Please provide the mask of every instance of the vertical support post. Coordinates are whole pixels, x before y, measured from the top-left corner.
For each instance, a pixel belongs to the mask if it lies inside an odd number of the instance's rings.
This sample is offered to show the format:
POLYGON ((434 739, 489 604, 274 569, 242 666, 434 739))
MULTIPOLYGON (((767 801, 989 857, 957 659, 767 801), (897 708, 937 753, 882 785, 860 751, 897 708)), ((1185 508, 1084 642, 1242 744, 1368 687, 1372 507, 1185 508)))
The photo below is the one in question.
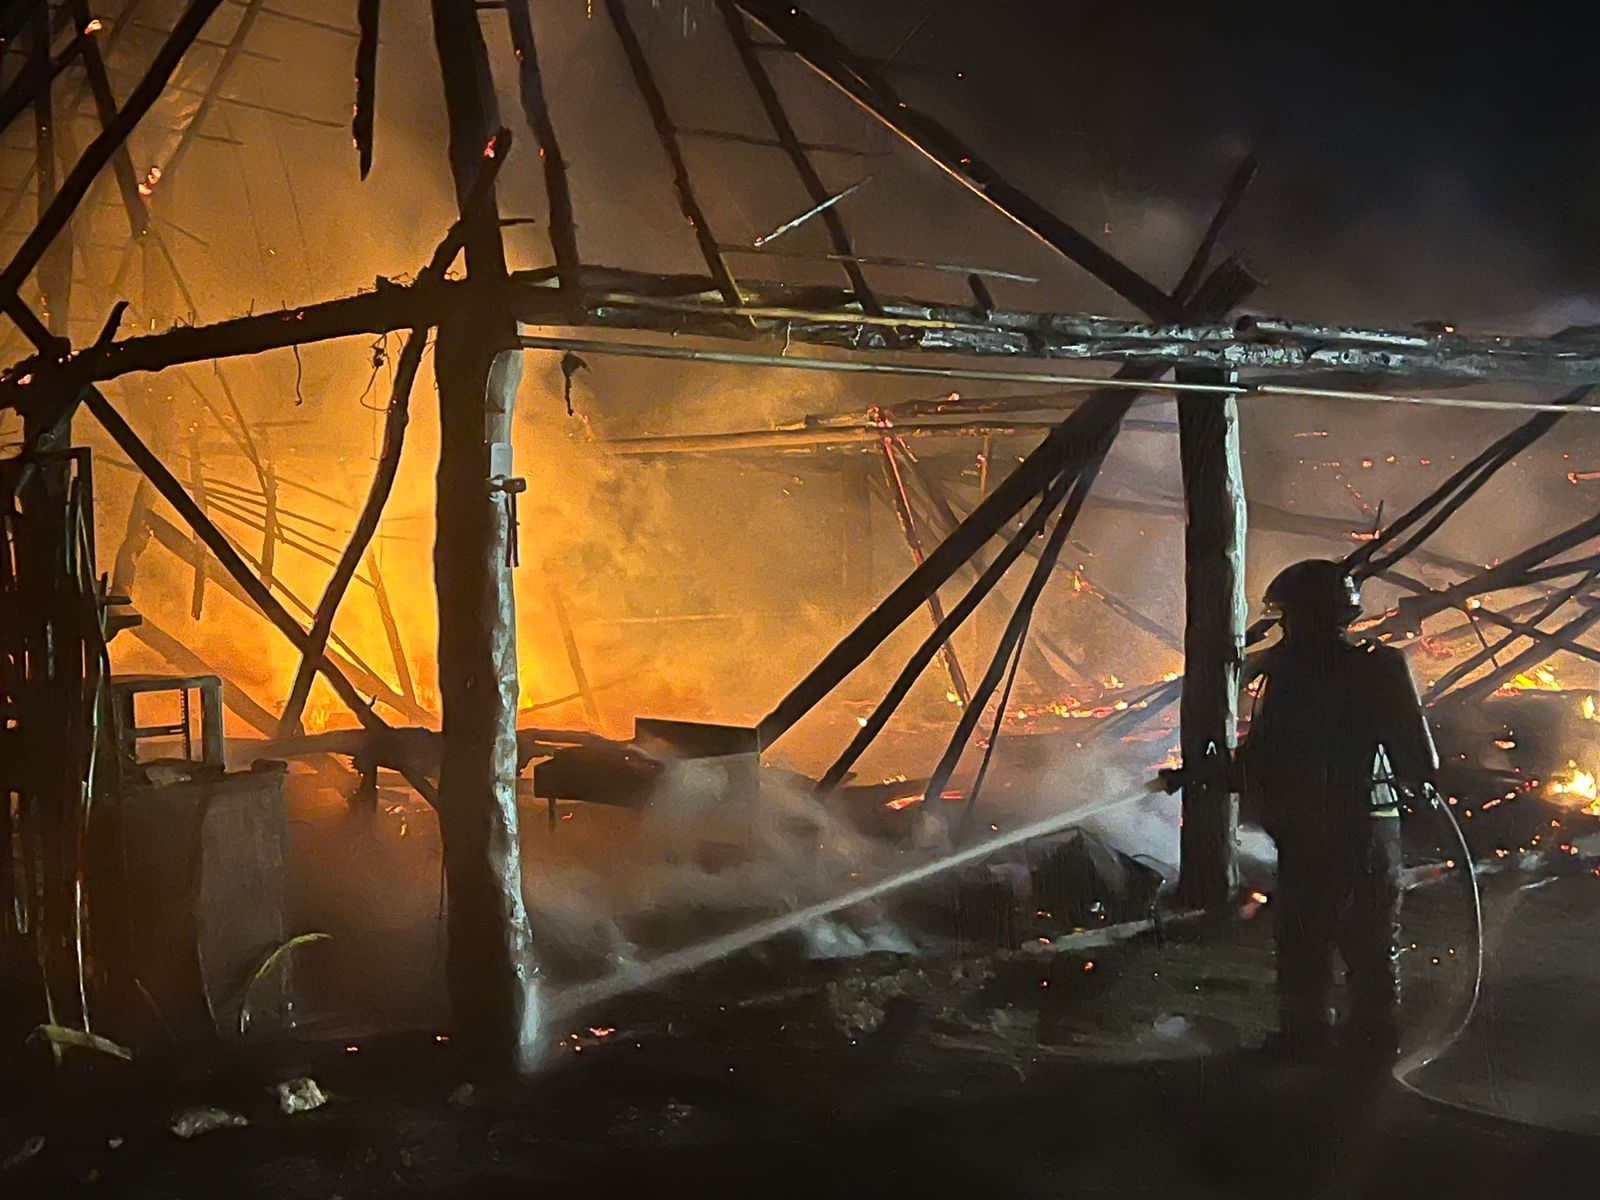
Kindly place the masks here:
MULTIPOLYGON (((1236 398, 1208 396, 1179 397, 1180 453, 1187 514, 1185 533, 1186 585, 1185 670, 1180 712, 1182 752, 1193 781, 1182 792, 1179 895, 1182 904, 1212 910, 1226 903, 1237 887, 1237 800, 1230 790, 1226 765, 1237 740, 1238 699, 1247 613, 1244 580, 1246 521, 1236 398)), ((1235 373, 1208 368, 1177 371, 1180 381, 1214 384, 1235 383, 1235 373)))
POLYGON ((512 565, 511 425, 523 363, 514 316, 500 303, 507 271, 495 204, 467 204, 484 157, 495 153, 499 121, 488 57, 474 6, 434 0, 432 17, 449 121, 449 156, 463 218, 469 290, 464 303, 438 329, 435 364, 440 404, 440 458, 437 477, 435 571, 439 610, 439 669, 443 732, 439 811, 448 891, 447 976, 457 1037, 476 1068, 492 1074, 532 1067, 538 1024, 531 932, 522 893, 516 800, 518 673, 512 565))

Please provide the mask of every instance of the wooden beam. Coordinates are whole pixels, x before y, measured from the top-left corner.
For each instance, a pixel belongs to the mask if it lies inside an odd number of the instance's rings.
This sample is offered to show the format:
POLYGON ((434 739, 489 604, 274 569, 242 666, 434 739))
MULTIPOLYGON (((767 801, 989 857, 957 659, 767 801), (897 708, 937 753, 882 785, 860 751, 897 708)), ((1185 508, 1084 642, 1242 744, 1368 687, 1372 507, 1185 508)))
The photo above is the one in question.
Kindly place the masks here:
MULTIPOLYGON (((341 601, 378 528, 397 475, 408 423, 410 398, 428 337, 426 326, 411 328, 400 354, 385 417, 383 441, 372 482, 349 539, 319 600, 312 624, 308 651, 302 657, 282 716, 278 737, 289 737, 301 733, 300 720, 314 677, 316 658, 326 644, 341 601)), ((430 281, 441 280, 467 241, 468 221, 465 216, 455 222, 418 277, 430 281)), ((465 202, 465 212, 480 220, 491 202, 503 155, 499 153, 478 160, 477 180, 465 202)))
POLYGON ((1014 185, 946 127, 901 99, 874 66, 849 51, 833 33, 787 0, 737 0, 740 9, 796 53, 812 69, 963 186, 1068 259, 1076 263, 1139 310, 1157 320, 1175 319, 1179 307, 1168 295, 1014 185))
MULTIPOLYGON (((719 5, 731 38, 749 80, 758 97, 778 142, 788 157, 813 205, 824 205, 831 199, 831 194, 813 165, 788 115, 766 68, 750 39, 745 19, 732 0, 719 0, 719 5)), ((834 253, 854 292, 868 313, 882 313, 854 252, 848 232, 836 207, 829 206, 821 211, 821 218, 834 253)))
POLYGON ((244 50, 244 45, 257 19, 264 11, 263 0, 241 0, 244 10, 240 15, 221 58, 208 84, 198 92, 199 100, 167 162, 163 164, 160 178, 163 182, 175 175, 192 147, 200 138, 200 131, 216 104, 230 102, 221 92, 244 50))
POLYGON ((159 51, 111 125, 105 128, 87 147, 64 181, 49 207, 0 274, 0 305, 34 341, 45 330, 21 303, 19 289, 72 216, 98 174, 164 90, 190 44, 222 0, 193 0, 175 24, 172 35, 159 51))
POLYGON ((931 551, 924 561, 789 691, 757 727, 760 744, 767 747, 816 706, 914 612, 926 602, 927 595, 949 580, 983 544, 1000 531, 1062 473, 1074 473, 1094 459, 1105 431, 1114 428, 1126 409, 1127 396, 1117 392, 1097 393, 1058 426, 1018 466, 977 505, 951 536, 931 551))
POLYGON ((506 14, 518 63, 520 100, 524 113, 538 145, 546 191, 550 240, 555 260, 559 289, 568 323, 583 324, 586 316, 573 202, 558 136, 545 94, 539 62, 529 0, 506 0, 506 14))
POLYGON ((843 782, 859 758, 873 742, 942 645, 978 607, 1022 553, 1026 544, 1038 537, 1066 497, 1077 472, 1069 470, 1057 475, 1042 489, 1034 509, 940 623, 922 641, 871 714, 861 724, 848 746, 823 774, 815 790, 825 796, 843 782))
MULTIPOLYGON (((33 79, 32 105, 34 114, 36 199, 38 220, 44 220, 55 197, 57 144, 52 89, 53 74, 50 69, 51 13, 47 0, 35 0, 36 6, 32 24, 33 48, 20 73, 33 79)), ((46 326, 58 337, 65 337, 69 328, 70 298, 73 273, 71 231, 69 226, 48 250, 41 261, 37 280, 41 301, 40 308, 46 326)))
POLYGON ((375 112, 375 92, 381 0, 358 0, 357 11, 359 34, 355 63, 356 90, 352 121, 352 135, 358 154, 359 178, 365 181, 372 167, 375 112))
MULTIPOLYGON (((131 235, 135 241, 145 236, 151 227, 148 207, 138 189, 138 176, 124 140, 112 157, 112 166, 119 193, 128 216, 131 235)), ((98 41, 91 37, 83 48, 85 73, 101 128, 105 130, 116 118, 117 106, 98 41)), ((71 0, 74 16, 81 29, 94 20, 89 0, 71 0)))
MULTIPOLYGON (((249 598, 294 645, 303 650, 308 643, 308 632, 296 623, 276 597, 262 583, 218 528, 210 521, 158 457, 142 441, 111 404, 95 389, 85 394, 84 402, 114 441, 150 481, 155 492, 175 507, 188 526, 200 535, 213 555, 249 598)), ((388 724, 378 717, 342 671, 323 653, 319 666, 337 694, 367 729, 388 730, 388 724)), ((407 779, 433 806, 438 807, 438 794, 426 778, 407 779)))
POLYGON ((680 209, 690 225, 708 268, 725 303, 731 307, 742 303, 740 290, 720 251, 696 192, 663 96, 627 12, 624 0, 606 0, 606 9, 617 34, 634 80, 654 126, 658 140, 669 164, 680 209))

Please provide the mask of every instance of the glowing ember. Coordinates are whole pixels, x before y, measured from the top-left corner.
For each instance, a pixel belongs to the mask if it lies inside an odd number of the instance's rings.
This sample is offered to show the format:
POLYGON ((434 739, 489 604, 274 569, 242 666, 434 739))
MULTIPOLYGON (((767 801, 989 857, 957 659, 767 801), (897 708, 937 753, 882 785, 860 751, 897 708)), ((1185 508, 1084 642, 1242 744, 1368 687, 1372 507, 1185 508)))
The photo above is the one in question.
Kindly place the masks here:
POLYGON ((1499 694, 1503 694, 1534 690, 1560 690, 1561 686, 1559 679, 1554 669, 1547 665, 1541 665, 1530 672, 1517 674, 1511 681, 1499 690, 1499 694))
POLYGON ((1594 774, 1578 767, 1575 761, 1569 761, 1568 770, 1563 777, 1552 780, 1549 786, 1549 795, 1566 807, 1580 809, 1585 815, 1600 816, 1600 786, 1594 774))

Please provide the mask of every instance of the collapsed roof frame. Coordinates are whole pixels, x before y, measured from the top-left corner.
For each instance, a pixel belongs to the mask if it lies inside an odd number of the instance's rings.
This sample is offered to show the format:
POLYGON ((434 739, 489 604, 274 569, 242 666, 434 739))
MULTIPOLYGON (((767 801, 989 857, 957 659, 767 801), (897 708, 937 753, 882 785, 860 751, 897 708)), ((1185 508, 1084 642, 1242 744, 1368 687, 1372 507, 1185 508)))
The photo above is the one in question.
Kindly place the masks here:
MULTIPOLYGON (((1246 630, 1242 586, 1244 515, 1236 404, 1241 393, 1336 394, 1329 390, 1242 383, 1238 371, 1334 371, 1431 381, 1600 382, 1600 338, 1513 339, 1341 329, 1294 322, 1224 319, 1256 286, 1236 259, 1209 267, 1222 230, 1255 170, 1253 155, 1241 164, 1173 292, 1164 292, 1009 183, 938 123, 904 103, 875 70, 797 9, 767 0, 720 0, 729 35, 812 206, 801 218, 821 217, 848 287, 810 288, 736 280, 698 204, 665 101, 620 0, 606 4, 708 267, 706 277, 657 275, 583 265, 553 116, 544 98, 528 0, 501 5, 518 59, 522 108, 543 156, 554 268, 507 271, 493 187, 510 138, 498 125, 482 32, 474 7, 434 0, 433 19, 450 119, 450 155, 461 215, 415 282, 277 312, 117 339, 120 305, 93 344, 75 347, 23 302, 20 288, 47 260, 101 169, 114 166, 135 235, 153 235, 124 140, 158 97, 222 0, 191 0, 127 100, 114 106, 83 5, 75 2, 74 56, 83 58, 103 128, 58 186, 41 174, 39 220, 0 275, 0 304, 36 351, 0 376, 0 406, 24 413, 27 456, 61 439, 78 405, 86 406, 243 593, 304 655, 284 727, 295 727, 313 671, 320 672, 373 736, 394 736, 327 648, 334 615, 376 529, 401 454, 410 393, 429 328, 438 328, 442 426, 439 519, 453 534, 438 545, 445 764, 438 789, 415 768, 407 777, 439 810, 452 889, 452 989, 460 1019, 488 1058, 521 1062, 529 1041, 528 940, 515 855, 515 677, 509 505, 520 481, 510 474, 508 420, 523 348, 562 347, 735 362, 759 356, 594 339, 592 329, 706 338, 714 345, 815 345, 846 353, 829 361, 765 355, 767 366, 851 364, 865 373, 906 371, 898 356, 925 353, 974 359, 1087 360, 1119 364, 1112 379, 1074 379, 1090 392, 761 723, 763 745, 780 736, 1031 504, 1039 531, 1056 521, 1026 591, 929 787, 948 776, 1025 635, 1031 607, 1134 397, 1176 368, 1188 562, 1183 729, 1185 758, 1201 764, 1232 744, 1246 630), (374 485, 307 628, 287 611, 261 561, 251 564, 95 385, 133 373, 406 329, 374 485), (995 307, 979 271, 970 271, 971 308, 884 297, 870 288, 834 195, 826 195, 758 55, 791 52, 945 171, 1143 313, 1148 323, 1075 314, 1012 312, 995 307), (459 253, 467 254, 465 278, 444 278, 459 253), (557 330, 525 336, 517 323, 557 330), (776 44, 752 40, 751 23, 776 44)), ((1233 882, 1233 804, 1201 770, 1185 797, 1183 895, 1197 905, 1225 900, 1233 882)), ((379 0, 360 0, 353 135, 363 176, 372 159, 379 0)), ((1476 586, 1507 588, 1580 572, 1571 600, 1596 577, 1548 560, 1584 540, 1574 533, 1476 586)), ((1356 551, 1351 564, 1392 574, 1397 557, 1371 562, 1375 550, 1424 518, 1465 502, 1455 490, 1435 496, 1356 551)), ((66 66, 43 54, 27 102, 40 105, 66 66)), ((1581 628, 1549 633, 1507 616, 1512 635, 1574 646, 1581 628)), ((923 650, 939 648, 973 605, 966 600, 939 618, 923 650)), ((1022 548, 1015 537, 978 579, 990 588, 1022 548)), ((991 369, 986 377, 1063 382, 1058 373, 991 369)), ((1465 483, 1473 491, 1508 460, 1502 456, 1465 483)), ((1456 594, 1429 592, 1424 603, 1454 607, 1456 594)), ((264 6, 244 0, 247 20, 264 6)))

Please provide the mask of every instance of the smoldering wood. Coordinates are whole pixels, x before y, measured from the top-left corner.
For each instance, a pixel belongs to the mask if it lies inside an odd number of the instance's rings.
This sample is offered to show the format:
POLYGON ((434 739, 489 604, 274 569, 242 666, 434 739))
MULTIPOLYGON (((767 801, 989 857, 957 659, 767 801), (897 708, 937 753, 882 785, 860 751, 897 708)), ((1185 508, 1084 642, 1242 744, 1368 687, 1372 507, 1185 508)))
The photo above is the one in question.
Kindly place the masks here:
MULTIPOLYGON (((851 369, 872 370, 871 351, 891 348, 872 320, 887 319, 899 337, 892 349, 964 355, 1224 367, 1247 371, 1348 372, 1417 380, 1600 384, 1600 336, 1580 339, 1495 338, 1460 335, 1417 335, 1306 325, 1278 334, 1261 321, 1165 327, 1081 315, 998 311, 975 323, 971 312, 880 297, 886 318, 863 313, 810 311, 810 319, 726 315, 717 301, 658 310, 641 306, 642 288, 683 296, 712 285, 705 276, 649 276, 590 267, 584 271, 588 323, 614 328, 732 338, 748 343, 825 345, 852 351, 851 369), (941 311, 952 316, 945 329, 917 326, 916 321, 944 322, 941 311), (605 290, 621 282, 633 289, 622 298, 605 290)), ((50 372, 66 384, 104 381, 128 374, 430 324, 457 304, 465 287, 456 281, 410 286, 379 278, 373 291, 333 300, 123 339, 82 349, 67 363, 36 356, 0 376, 0 408, 26 406, 24 378, 50 372)), ((518 272, 504 291, 503 304, 520 320, 529 325, 560 325, 566 318, 552 271, 518 272)), ((838 299, 837 289, 806 289, 768 283, 745 283, 753 298, 801 302, 838 299)))
POLYGON ((785 0, 737 0, 739 9, 794 51, 808 66, 974 194, 1081 267, 1141 311, 1157 319, 1173 317, 1179 307, 1168 295, 1012 184, 943 125, 904 102, 872 65, 851 52, 826 28, 785 0))
POLYGON ((1532 668, 1551 656, 1554 651, 1574 642, 1600 621, 1600 606, 1576 615, 1555 630, 1541 634, 1539 639, 1505 663, 1483 676, 1461 685, 1453 692, 1441 697, 1438 702, 1467 703, 1493 691, 1517 675, 1532 668))
MULTIPOLYGON (((905 470, 917 483, 943 524, 943 536, 947 536, 960 526, 960 519, 943 491, 917 461, 908 457, 905 470)), ((1032 643, 1052 658, 1065 663, 1081 679, 1088 679, 1081 664, 1043 630, 1030 629, 1032 643)), ((1051 692, 1056 693, 1064 689, 1066 682, 1049 663, 1041 661, 1042 655, 1035 654, 1026 660, 1030 671, 1051 692)), ((981 577, 988 564, 982 549, 973 553, 967 565, 976 577, 981 577)), ((1024 552, 1037 557, 1038 546, 1030 539, 1024 546, 1024 552)), ((1004 594, 997 587, 995 592, 1003 598, 1004 594)))
POLYGON ((698 198, 674 128, 645 53, 629 18, 624 0, 606 0, 606 10, 621 45, 633 79, 649 115, 670 168, 680 209, 688 222, 724 303, 732 307, 742 303, 740 289, 723 258, 698 198))
POLYGON ((942 543, 800 681, 757 726, 762 747, 769 746, 854 671, 913 611, 925 604, 927 595, 949 580, 974 551, 1000 531, 1059 475, 1080 470, 1096 451, 1101 435, 1115 424, 1125 410, 1125 397, 1117 393, 1098 393, 1059 425, 1027 457, 971 511, 958 529, 942 543))
MULTIPOLYGON (((1358 574, 1379 571, 1397 561, 1421 544, 1492 479, 1499 470, 1555 427, 1564 414, 1556 412, 1537 414, 1495 441, 1449 477, 1416 505, 1382 529, 1376 537, 1348 557, 1348 564, 1358 574), (1377 552, 1413 525, 1419 528, 1381 559, 1377 552)), ((1555 401, 1562 405, 1574 405, 1582 402, 1591 389, 1580 388, 1555 401)))
POLYGON ((1544 645, 1552 635, 1538 629, 1539 624, 1563 607, 1581 591, 1586 591, 1600 575, 1600 571, 1591 571, 1569 587, 1558 592, 1546 599, 1526 623, 1516 622, 1521 628, 1511 630, 1494 644, 1486 646, 1475 655, 1452 668, 1432 682, 1428 690, 1430 697, 1444 697, 1453 685, 1469 676, 1486 664, 1492 663, 1499 669, 1498 654, 1508 649, 1512 643, 1525 636, 1533 639, 1537 645, 1544 645))
POLYGON ((1402 598, 1394 614, 1375 625, 1368 631, 1371 636, 1413 636, 1420 628, 1423 620, 1447 609, 1462 608, 1473 598, 1492 592, 1525 586, 1527 571, 1600 536, 1600 512, 1505 559, 1495 565, 1453 585, 1402 598))
MULTIPOLYGON (((111 162, 119 194, 127 214, 132 238, 136 240, 149 232, 150 222, 148 207, 138 189, 138 179, 125 140, 113 155, 111 162)), ((109 126, 116 116, 116 103, 99 45, 95 38, 89 37, 82 48, 85 75, 102 130, 109 126)), ((80 28, 86 27, 93 18, 89 0, 72 0, 72 13, 80 28)))

